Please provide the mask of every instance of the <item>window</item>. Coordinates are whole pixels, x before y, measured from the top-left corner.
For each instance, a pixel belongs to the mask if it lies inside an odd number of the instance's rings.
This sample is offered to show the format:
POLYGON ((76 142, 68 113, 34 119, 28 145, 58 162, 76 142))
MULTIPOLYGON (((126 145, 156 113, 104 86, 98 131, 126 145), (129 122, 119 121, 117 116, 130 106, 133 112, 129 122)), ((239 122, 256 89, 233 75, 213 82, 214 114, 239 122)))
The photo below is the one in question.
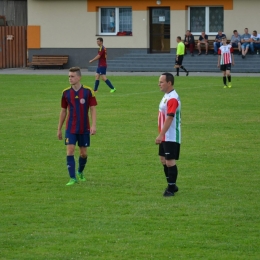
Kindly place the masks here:
POLYGON ((122 32, 127 32, 128 34, 132 33, 132 9, 130 8, 100 8, 99 15, 100 15, 99 24, 100 24, 99 29, 99 34, 102 35, 117 35, 117 33, 122 32))
POLYGON ((189 10, 189 22, 190 28, 189 28, 193 34, 200 34, 202 30, 203 31, 210 35, 215 35, 219 30, 223 31, 224 29, 224 14, 223 7, 190 7, 189 10))

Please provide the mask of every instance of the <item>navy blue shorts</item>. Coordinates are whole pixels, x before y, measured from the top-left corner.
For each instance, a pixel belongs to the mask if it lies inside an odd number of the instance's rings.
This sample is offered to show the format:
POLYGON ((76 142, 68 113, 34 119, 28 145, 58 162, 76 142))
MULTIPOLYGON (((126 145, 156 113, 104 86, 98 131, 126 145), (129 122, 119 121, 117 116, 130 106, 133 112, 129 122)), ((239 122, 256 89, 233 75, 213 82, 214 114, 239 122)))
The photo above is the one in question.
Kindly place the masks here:
POLYGON ((77 142, 78 144, 78 146, 81 147, 89 147, 90 145, 90 135, 89 133, 83 134, 72 134, 66 131, 65 134, 65 145, 76 145, 77 142))
POLYGON ((96 73, 102 75, 106 75, 106 69, 108 68, 104 67, 98 67, 96 71, 96 73))

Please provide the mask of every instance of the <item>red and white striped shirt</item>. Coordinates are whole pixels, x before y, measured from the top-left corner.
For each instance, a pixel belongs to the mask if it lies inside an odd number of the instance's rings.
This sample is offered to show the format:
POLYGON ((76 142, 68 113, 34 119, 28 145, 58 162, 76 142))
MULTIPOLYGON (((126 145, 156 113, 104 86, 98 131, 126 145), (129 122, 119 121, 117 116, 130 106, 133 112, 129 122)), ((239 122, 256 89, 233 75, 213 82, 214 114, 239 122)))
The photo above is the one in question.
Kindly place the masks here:
POLYGON ((231 53, 233 53, 233 49, 231 45, 224 45, 220 46, 218 50, 218 54, 221 55, 220 64, 221 65, 229 64, 232 63, 232 58, 231 53))

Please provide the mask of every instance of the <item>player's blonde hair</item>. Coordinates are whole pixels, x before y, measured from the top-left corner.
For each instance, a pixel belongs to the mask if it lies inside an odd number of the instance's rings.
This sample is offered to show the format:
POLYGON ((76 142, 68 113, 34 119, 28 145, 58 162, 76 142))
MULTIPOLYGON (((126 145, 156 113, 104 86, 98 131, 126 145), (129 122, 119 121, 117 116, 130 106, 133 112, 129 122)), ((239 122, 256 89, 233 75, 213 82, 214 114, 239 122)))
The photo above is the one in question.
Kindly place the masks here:
POLYGON ((81 76, 81 72, 80 67, 71 67, 69 70, 69 72, 77 72, 75 73, 79 76, 81 76))

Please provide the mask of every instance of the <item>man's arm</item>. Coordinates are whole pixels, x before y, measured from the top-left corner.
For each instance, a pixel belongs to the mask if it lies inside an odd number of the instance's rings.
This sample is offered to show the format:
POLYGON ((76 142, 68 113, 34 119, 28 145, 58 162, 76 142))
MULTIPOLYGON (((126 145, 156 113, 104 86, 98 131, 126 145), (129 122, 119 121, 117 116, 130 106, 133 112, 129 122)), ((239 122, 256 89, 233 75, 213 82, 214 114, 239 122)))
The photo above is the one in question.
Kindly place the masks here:
POLYGON ((173 116, 167 116, 166 120, 165 121, 162 129, 159 135, 157 136, 156 140, 156 144, 160 144, 162 141, 165 134, 168 130, 170 127, 173 120, 173 116))
POLYGON ((93 63, 91 62, 98 60, 100 57, 99 53, 96 57, 89 61, 89 63, 93 63))
POLYGON ((62 127, 64 122, 66 118, 67 113, 67 109, 61 108, 59 120, 57 134, 57 136, 59 140, 62 140, 62 127))
POLYGON ((93 135, 96 133, 96 107, 94 106, 92 106, 90 107, 91 121, 90 134, 93 135))
POLYGON ((250 34, 250 37, 245 41, 247 42, 251 42, 251 38, 252 39, 250 34))

